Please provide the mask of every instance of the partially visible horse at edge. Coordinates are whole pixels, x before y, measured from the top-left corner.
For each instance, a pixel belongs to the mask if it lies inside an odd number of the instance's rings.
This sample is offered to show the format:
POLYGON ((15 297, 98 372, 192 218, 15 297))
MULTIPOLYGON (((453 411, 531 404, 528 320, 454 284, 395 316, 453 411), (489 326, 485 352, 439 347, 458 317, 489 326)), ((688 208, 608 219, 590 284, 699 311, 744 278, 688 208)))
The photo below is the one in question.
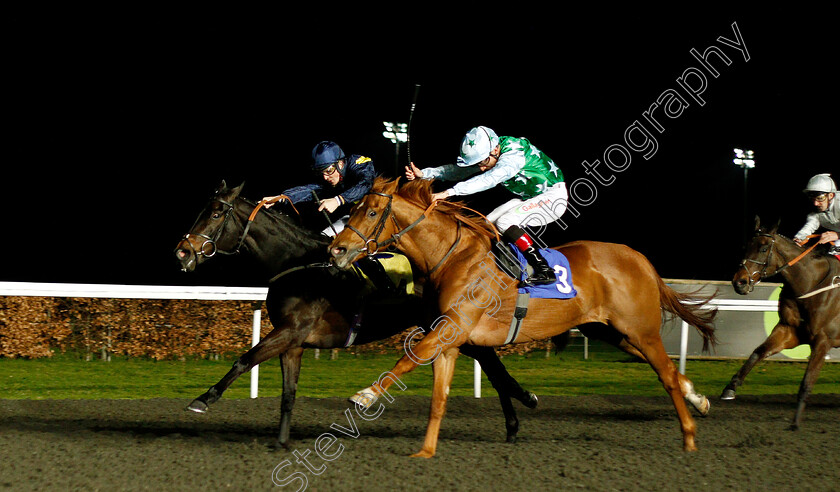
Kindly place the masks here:
MULTIPOLYGON (((426 436, 422 449, 412 456, 429 457, 435 455, 441 421, 445 412, 447 393, 458 351, 473 346, 494 347, 504 345, 518 296, 514 281, 505 283, 506 276, 493 261, 486 261, 496 232, 488 223, 467 215, 459 204, 446 201, 431 201, 431 180, 416 180, 399 187, 399 181, 386 181, 379 177, 368 195, 356 206, 345 229, 337 235, 330 248, 336 265, 346 268, 364 254, 369 254, 383 244, 392 242, 429 276, 429 282, 438 294, 438 305, 442 321, 397 362, 392 371, 397 377, 412 370, 422 362, 433 364, 434 388, 426 436)), ((695 392, 692 382, 679 373, 664 349, 660 335, 662 310, 675 314, 697 328, 704 341, 704 350, 716 343, 712 323, 717 311, 706 306, 712 298, 680 293, 668 287, 643 255, 623 245, 586 241, 575 241, 558 248, 570 262, 577 297, 563 300, 532 298, 515 343, 548 338, 585 324, 591 334, 598 325, 617 346, 647 361, 658 375, 678 414, 686 452, 695 450, 696 425, 684 401, 688 399, 702 415, 709 411, 708 398, 695 392)), ((371 387, 361 391, 378 395, 390 385, 387 381, 382 387, 371 387)))
POLYGON ((779 321, 765 341, 757 347, 722 392, 721 399, 730 400, 735 398, 737 390, 753 367, 764 359, 781 351, 805 344, 810 345, 811 353, 798 394, 796 411, 791 424, 791 429, 797 429, 800 425, 807 398, 815 384, 828 352, 833 347, 840 347, 840 287, 840 262, 818 250, 807 252, 794 242, 778 233, 779 222, 768 229, 761 227, 760 218, 756 217, 754 235, 746 246, 745 256, 732 280, 733 287, 737 293, 745 295, 752 291, 756 284, 768 277, 780 276, 783 284, 778 307, 779 321))
MULTIPOLYGON (((229 372, 217 383, 193 401, 186 409, 203 414, 237 378, 265 360, 279 356, 283 375, 283 389, 278 443, 285 447, 289 443, 290 424, 304 348, 344 348, 354 317, 358 312, 358 300, 352 295, 362 289, 357 274, 332 268, 304 268, 270 284, 266 304, 273 330, 257 344, 236 360, 229 372)), ((194 271, 198 265, 217 255, 247 254, 255 258, 269 279, 294 267, 310 265, 328 260, 327 248, 332 238, 300 226, 293 216, 277 211, 278 207, 256 213, 257 205, 239 196, 244 184, 231 189, 224 181, 174 251, 184 272, 194 271)), ((373 309, 366 309, 354 344, 359 345, 386 338, 426 321, 428 304, 417 296, 405 296, 397 302, 384 303, 373 309)), ((507 441, 514 442, 520 425, 510 398, 514 397, 530 409, 537 405, 536 395, 523 389, 507 371, 492 348, 477 347, 466 354, 479 362, 499 396, 505 417, 507 441)))

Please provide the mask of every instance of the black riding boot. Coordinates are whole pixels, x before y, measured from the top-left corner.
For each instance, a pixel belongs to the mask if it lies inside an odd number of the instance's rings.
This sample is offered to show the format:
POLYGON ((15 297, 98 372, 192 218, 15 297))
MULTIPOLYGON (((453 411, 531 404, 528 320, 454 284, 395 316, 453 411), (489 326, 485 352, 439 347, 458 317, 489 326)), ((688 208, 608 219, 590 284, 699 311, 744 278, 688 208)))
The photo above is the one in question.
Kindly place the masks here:
POLYGON ((369 256, 366 256, 357 261, 357 265, 372 282, 376 288, 378 292, 391 295, 395 295, 398 290, 379 261, 369 256))
POLYGON ((546 285, 555 283, 557 278, 553 269, 542 256, 538 253, 537 249, 532 246, 521 252, 533 269, 533 273, 522 282, 523 285, 546 285))
POLYGON ((514 244, 520 251, 533 269, 533 273, 520 283, 525 286, 540 285, 547 285, 556 282, 556 276, 553 269, 539 253, 533 245, 533 241, 524 230, 517 226, 510 226, 503 234, 506 239, 514 244))

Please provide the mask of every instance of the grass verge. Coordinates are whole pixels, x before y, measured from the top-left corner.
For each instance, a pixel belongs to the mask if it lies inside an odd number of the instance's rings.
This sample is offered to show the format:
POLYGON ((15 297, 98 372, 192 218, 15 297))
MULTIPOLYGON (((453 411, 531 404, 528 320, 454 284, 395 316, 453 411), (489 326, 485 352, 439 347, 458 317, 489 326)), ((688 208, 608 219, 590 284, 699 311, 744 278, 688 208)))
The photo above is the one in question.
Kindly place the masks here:
MULTIPOLYGON (((143 359, 114 358, 109 362, 84 360, 76 354, 59 354, 49 359, 0 359, 0 399, 100 399, 195 398, 220 379, 231 367, 233 360, 156 361, 143 359)), ((548 357, 541 351, 526 355, 506 356, 502 359, 509 372, 526 388, 540 395, 621 395, 664 396, 661 384, 648 364, 637 362, 622 353, 596 346, 591 346, 590 359, 584 360, 581 353, 573 347, 562 353, 548 357)), ((311 350, 306 350, 298 388, 298 396, 317 397, 345 397, 369 385, 384 372, 390 370, 401 354, 354 356, 344 351, 336 361, 325 357, 315 360, 311 350)), ((738 394, 796 394, 805 370, 805 362, 769 361, 756 366, 738 394)), ((716 398, 742 364, 740 360, 724 361, 688 360, 686 373, 699 391, 716 398)), ((282 391, 282 376, 279 361, 275 359, 263 363, 259 370, 259 396, 279 396, 282 391)), ((450 394, 456 396, 473 396, 473 360, 461 355, 458 360, 450 394)), ((431 366, 422 366, 401 379, 408 387, 404 394, 431 395, 432 379, 431 366)), ((814 393, 840 393, 840 364, 826 363, 814 389, 814 393)), ((248 398, 250 394, 250 373, 235 381, 224 398, 248 398)), ((482 397, 494 397, 496 393, 482 373, 482 397)))

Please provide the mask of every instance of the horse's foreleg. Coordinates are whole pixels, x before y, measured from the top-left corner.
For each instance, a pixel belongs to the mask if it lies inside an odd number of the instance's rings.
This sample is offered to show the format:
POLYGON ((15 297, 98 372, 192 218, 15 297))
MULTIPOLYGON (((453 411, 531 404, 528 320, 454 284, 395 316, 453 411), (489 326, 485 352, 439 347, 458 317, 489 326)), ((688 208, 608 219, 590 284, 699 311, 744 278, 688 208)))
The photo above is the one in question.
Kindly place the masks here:
MULTIPOLYGON (((467 339, 468 335, 455 325, 443 323, 434 330, 428 334, 413 347, 407 347, 406 354, 400 359, 389 373, 378 382, 354 395, 354 401, 362 407, 369 408, 375 399, 387 393, 387 389, 403 375, 409 372, 418 366, 436 362, 449 352, 454 365, 454 358, 458 352, 457 348, 461 346, 467 339), (355 397, 360 397, 357 401, 355 397)), ((433 395, 433 412, 441 411, 445 406, 445 397, 440 404, 439 380, 445 373, 446 366, 442 366, 439 370, 435 370, 435 391, 433 395), (435 410, 435 405, 442 406, 440 410, 435 410)), ((434 427, 431 416, 427 433, 426 442, 436 442, 439 428, 439 422, 434 427)), ((424 445, 423 450, 413 456, 430 457, 434 455, 436 446, 429 447, 424 445)), ((447 392, 451 374, 446 382, 447 392)), ((441 412, 438 418, 442 418, 441 412)))
POLYGON ((214 403, 220 399, 224 391, 240 376, 264 361, 277 356, 288 349, 290 344, 287 336, 283 335, 283 330, 275 328, 271 333, 235 361, 232 367, 222 379, 188 405, 186 409, 198 413, 205 413, 208 409, 210 404, 214 403))
POLYGON ((742 385, 746 377, 756 364, 773 355, 783 350, 798 346, 800 342, 793 327, 783 323, 779 323, 774 328, 771 333, 765 341, 755 349, 736 374, 732 378, 729 383, 724 389, 720 398, 723 400, 731 400, 735 398, 737 388, 742 385))
POLYGON ((445 349, 433 362, 434 385, 426 434, 422 450, 410 456, 429 458, 435 456, 441 423, 446 409, 446 403, 452 379, 454 374, 455 362, 459 353, 458 347, 445 349))
POLYGON ((811 353, 804 377, 801 383, 797 400, 797 407, 794 418, 791 425, 791 430, 797 430, 801 424, 801 420, 807 399, 818 377, 825 360, 826 355, 831 346, 829 340, 824 334, 819 334, 811 345, 811 353))
POLYGON ((281 409, 280 426, 278 438, 278 444, 284 447, 288 446, 292 410, 294 405, 298 380, 300 371, 303 348, 297 347, 288 350, 280 355, 283 378, 283 390, 281 402, 281 409))

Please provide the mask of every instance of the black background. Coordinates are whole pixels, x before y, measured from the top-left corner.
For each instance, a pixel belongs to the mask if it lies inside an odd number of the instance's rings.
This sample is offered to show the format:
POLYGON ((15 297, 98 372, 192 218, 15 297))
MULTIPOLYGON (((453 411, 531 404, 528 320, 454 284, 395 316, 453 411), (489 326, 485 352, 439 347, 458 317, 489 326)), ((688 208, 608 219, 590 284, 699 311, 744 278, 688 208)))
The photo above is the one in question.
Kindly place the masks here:
MULTIPOLYGON (((575 218, 567 214, 568 231, 552 230, 550 243, 586 238, 627 244, 648 256, 664 278, 730 280, 742 253, 745 217, 743 171, 731 163, 733 147, 750 148, 756 152, 757 168, 749 172, 747 218, 759 213, 765 223, 781 219, 781 232, 791 237, 802 224, 809 208, 800 191, 813 173, 834 171, 835 87, 831 66, 836 45, 827 11, 736 7, 674 10, 599 7, 548 9, 519 4, 502 9, 426 10, 417 4, 401 15, 320 7, 310 11, 254 11, 200 8, 187 11, 127 9, 24 12, 5 20, 3 193, 5 202, 0 249, 0 280, 145 284, 240 284, 235 260, 219 259, 195 276, 180 273, 172 251, 220 182, 245 183, 243 195, 255 200, 309 180, 310 149, 321 140, 335 140, 347 153, 371 156, 382 176, 395 175, 395 146, 382 136, 382 120, 407 122, 416 83, 421 85, 411 129, 411 157, 421 168, 454 161, 462 135, 474 125, 488 125, 502 135, 524 136, 559 163, 568 183, 585 176, 581 162, 598 160, 609 145, 623 142, 623 133, 666 89, 679 89, 676 79, 689 67, 700 67, 689 51, 719 45, 734 62, 708 81, 703 107, 692 102, 679 118, 664 122, 657 153, 648 161, 637 155, 611 186, 598 188, 598 198, 575 218), (717 42, 719 35, 734 40, 733 21, 739 28, 751 60, 717 42)), ((496 200, 492 192, 472 198, 480 208, 496 200)), ((400 147, 400 168, 407 161, 406 146, 400 147)))

